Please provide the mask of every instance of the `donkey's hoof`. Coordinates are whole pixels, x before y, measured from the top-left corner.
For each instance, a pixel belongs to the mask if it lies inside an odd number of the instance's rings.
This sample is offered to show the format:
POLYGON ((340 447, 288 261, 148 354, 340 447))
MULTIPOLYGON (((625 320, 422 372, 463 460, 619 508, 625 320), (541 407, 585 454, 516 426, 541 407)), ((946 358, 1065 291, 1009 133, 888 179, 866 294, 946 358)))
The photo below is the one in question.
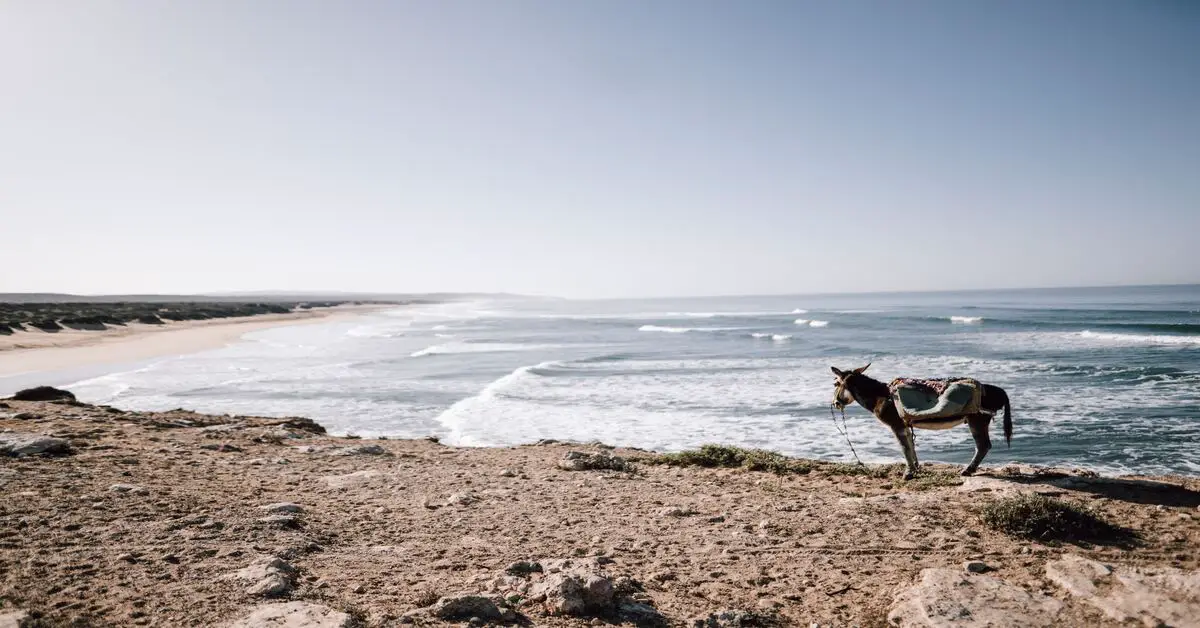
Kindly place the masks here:
POLYGON ((915 473, 911 471, 909 471, 904 474, 903 479, 907 481, 907 480, 911 480, 915 478, 915 473))
POLYGON ((967 476, 971 476, 975 473, 976 469, 969 468, 965 468, 960 472, 960 476, 966 477, 967 476))

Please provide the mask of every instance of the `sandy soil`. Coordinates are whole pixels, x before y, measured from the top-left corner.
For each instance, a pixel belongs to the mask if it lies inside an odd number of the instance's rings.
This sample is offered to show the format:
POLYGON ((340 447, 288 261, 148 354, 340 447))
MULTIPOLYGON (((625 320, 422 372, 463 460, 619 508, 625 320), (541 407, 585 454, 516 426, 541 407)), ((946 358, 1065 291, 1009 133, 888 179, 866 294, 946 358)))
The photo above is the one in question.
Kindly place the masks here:
MULTIPOLYGON (((1060 489, 1042 475, 997 474, 966 485, 917 489, 896 479, 840 475, 820 470, 788 476, 738 469, 677 468, 639 463, 634 472, 565 470, 557 466, 569 450, 608 451, 601 446, 552 443, 509 448, 452 448, 427 440, 362 440, 314 435, 269 419, 206 416, 186 412, 130 413, 94 406, 7 401, 0 409, 0 430, 52 434, 72 442, 73 455, 0 459, 0 604, 28 610, 44 625, 222 626, 266 602, 229 575, 263 557, 280 557, 297 569, 294 588, 284 596, 349 612, 358 625, 387 626, 410 621, 404 614, 455 592, 497 593, 496 580, 513 561, 593 557, 671 625, 692 626, 695 619, 723 609, 742 609, 783 626, 883 626, 896 593, 912 585, 925 567, 963 568, 964 560, 983 560, 1005 582, 1064 601, 1059 626, 1117 626, 1092 606, 1076 601, 1045 578, 1046 563, 1067 552, 1122 565, 1172 566, 1192 570, 1198 568, 1200 478, 1162 477, 1145 484, 1121 480, 1060 489), (981 524, 977 508, 1007 488, 1034 489, 1087 503, 1142 536, 1137 546, 1050 546, 1010 538, 981 524), (285 526, 262 521, 265 504, 298 503, 304 510, 285 526)), ((579 626, 621 623, 620 617, 553 617, 531 600, 516 606, 527 626, 579 626)), ((637 460, 648 452, 616 450, 616 454, 637 460)))
POLYGON ((51 371, 100 364, 132 362, 162 356, 179 355, 217 348, 235 341, 246 333, 273 327, 328 321, 335 317, 352 316, 383 308, 378 305, 360 305, 306 310, 289 313, 223 319, 171 322, 161 325, 133 323, 100 331, 89 331, 66 329, 56 332, 20 331, 8 336, 0 336, 0 377, 25 373, 51 371))

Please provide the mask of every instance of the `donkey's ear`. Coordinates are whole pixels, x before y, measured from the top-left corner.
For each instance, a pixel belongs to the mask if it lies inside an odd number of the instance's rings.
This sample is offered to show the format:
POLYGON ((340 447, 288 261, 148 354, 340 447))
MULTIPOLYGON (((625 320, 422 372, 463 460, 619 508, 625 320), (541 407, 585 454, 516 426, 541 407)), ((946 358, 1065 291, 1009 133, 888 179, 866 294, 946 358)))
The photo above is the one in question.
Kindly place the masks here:
POLYGON ((858 368, 854 370, 854 373, 858 374, 862 374, 864 372, 870 367, 871 363, 868 363, 868 364, 862 367, 858 368))
POLYGON ((831 370, 835 375, 836 376, 840 378, 844 377, 846 373, 842 371, 836 367, 831 366, 831 370))

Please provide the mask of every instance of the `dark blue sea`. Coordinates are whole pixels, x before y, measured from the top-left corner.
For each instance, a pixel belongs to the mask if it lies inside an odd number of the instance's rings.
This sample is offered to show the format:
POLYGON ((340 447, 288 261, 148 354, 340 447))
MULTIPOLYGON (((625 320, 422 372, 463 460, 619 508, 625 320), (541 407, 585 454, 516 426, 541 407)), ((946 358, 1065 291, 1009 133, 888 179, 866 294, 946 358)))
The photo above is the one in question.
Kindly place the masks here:
MULTIPOLYGON (((1087 467, 1111 473, 1200 473, 1200 286, 972 292, 593 301, 497 299, 397 309, 353 320, 259 331, 224 349, 157 361, 71 385, 83 399, 137 409, 185 408, 218 413, 313 416, 336 432, 407 437, 438 435, 451 444, 477 446, 506 445, 553 437, 673 451, 706 443, 728 443, 829 460, 849 460, 849 449, 833 425, 829 409, 833 388, 830 365, 848 368, 871 362, 876 378, 968 376, 1006 388, 1012 401, 1016 434, 1010 450, 1004 447, 998 425, 993 426, 996 445, 984 466, 1012 461, 1087 467)), ((849 436, 865 461, 901 461, 891 433, 857 406, 848 412, 849 436)), ((917 432, 918 451, 923 460, 963 463, 973 452, 966 427, 943 432, 917 432)))

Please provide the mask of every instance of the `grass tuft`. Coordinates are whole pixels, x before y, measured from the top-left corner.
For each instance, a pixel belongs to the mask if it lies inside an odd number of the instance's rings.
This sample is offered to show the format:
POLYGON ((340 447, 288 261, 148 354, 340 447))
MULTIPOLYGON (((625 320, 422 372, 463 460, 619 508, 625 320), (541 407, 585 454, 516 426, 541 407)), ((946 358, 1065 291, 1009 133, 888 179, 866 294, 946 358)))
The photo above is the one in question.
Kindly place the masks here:
POLYGON ((755 471, 770 471, 776 473, 809 473, 813 467, 812 461, 792 459, 775 452, 758 449, 747 449, 738 447, 708 444, 696 450, 690 450, 674 453, 660 454, 641 460, 646 463, 681 467, 696 466, 708 468, 743 468, 755 471))
POLYGON ((1132 541, 1134 536, 1131 531, 1105 521, 1098 513, 1087 507, 1034 493, 1000 499, 983 506, 980 516, 984 524, 993 529, 1015 537, 1031 540, 1104 543, 1120 543, 1132 541))

